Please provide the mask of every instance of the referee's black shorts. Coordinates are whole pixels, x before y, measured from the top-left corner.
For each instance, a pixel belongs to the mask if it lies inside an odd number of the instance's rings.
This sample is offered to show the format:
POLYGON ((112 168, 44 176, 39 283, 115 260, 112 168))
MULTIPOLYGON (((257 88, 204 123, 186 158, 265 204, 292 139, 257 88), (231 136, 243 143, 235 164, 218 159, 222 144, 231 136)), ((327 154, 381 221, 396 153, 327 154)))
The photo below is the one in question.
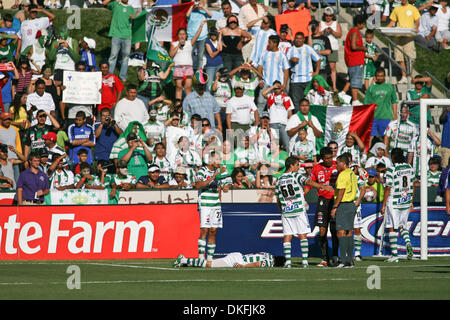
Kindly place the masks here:
POLYGON ((314 221, 314 225, 320 227, 328 228, 329 222, 332 220, 331 215, 331 211, 333 207, 334 201, 334 197, 330 199, 325 198, 323 197, 319 197, 318 199, 316 212, 314 221))

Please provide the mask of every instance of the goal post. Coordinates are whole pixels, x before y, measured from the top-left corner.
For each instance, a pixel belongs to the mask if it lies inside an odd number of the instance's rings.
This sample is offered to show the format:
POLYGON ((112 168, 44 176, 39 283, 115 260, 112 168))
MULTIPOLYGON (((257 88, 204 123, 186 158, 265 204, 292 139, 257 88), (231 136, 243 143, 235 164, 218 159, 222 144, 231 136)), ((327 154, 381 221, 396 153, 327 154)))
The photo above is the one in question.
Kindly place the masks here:
POLYGON ((450 106, 450 99, 420 99, 420 144, 421 148, 420 153, 420 221, 420 260, 428 260, 428 201, 427 178, 427 170, 428 166, 427 159, 427 110, 428 106, 450 106))

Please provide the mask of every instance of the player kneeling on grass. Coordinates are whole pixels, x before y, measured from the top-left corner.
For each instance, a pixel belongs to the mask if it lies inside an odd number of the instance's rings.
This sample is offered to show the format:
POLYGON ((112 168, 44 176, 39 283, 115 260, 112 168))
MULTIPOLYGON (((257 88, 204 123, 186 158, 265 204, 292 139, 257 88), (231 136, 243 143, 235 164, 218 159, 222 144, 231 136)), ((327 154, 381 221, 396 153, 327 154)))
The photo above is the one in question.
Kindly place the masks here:
POLYGON ((300 163, 296 157, 291 156, 285 160, 286 171, 279 178, 276 185, 275 194, 277 198, 278 205, 281 212, 283 231, 283 247, 286 260, 285 267, 291 268, 291 241, 293 236, 297 235, 300 240, 302 260, 303 267, 308 267, 308 256, 309 250, 307 234, 311 232, 305 207, 306 203, 303 188, 307 186, 330 191, 335 190, 330 186, 324 185, 314 182, 304 175, 299 173, 300 163))
POLYGON ((187 258, 180 254, 173 264, 173 267, 189 267, 212 268, 221 268, 225 267, 236 268, 247 268, 270 267, 280 267, 284 265, 286 259, 282 256, 274 256, 269 253, 264 252, 253 254, 243 254, 238 252, 234 252, 225 256, 225 257, 208 261, 202 257, 196 258, 187 258))
POLYGON ((381 210, 381 215, 386 213, 385 220, 385 225, 389 232, 389 239, 392 255, 386 262, 398 262, 397 241, 399 231, 406 244, 407 258, 412 259, 413 255, 413 251, 408 230, 406 229, 409 213, 413 208, 414 186, 413 188, 414 176, 414 170, 406 161, 403 151, 399 148, 394 148, 391 153, 391 158, 393 163, 393 167, 388 168, 386 172, 386 182, 383 202, 381 210))

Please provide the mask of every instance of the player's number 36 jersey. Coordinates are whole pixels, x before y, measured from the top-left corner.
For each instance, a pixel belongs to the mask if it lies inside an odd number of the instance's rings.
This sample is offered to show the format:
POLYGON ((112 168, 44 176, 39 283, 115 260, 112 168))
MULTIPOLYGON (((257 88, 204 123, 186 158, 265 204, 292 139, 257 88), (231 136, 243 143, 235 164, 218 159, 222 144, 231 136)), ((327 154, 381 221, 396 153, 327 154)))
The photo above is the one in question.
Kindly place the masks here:
POLYGON ((306 212, 305 207, 304 208, 305 203, 303 189, 308 178, 304 176, 299 173, 289 172, 290 173, 285 173, 278 179, 275 191, 275 194, 278 198, 281 205, 282 214, 286 217, 290 217, 297 216, 301 214, 306 212))

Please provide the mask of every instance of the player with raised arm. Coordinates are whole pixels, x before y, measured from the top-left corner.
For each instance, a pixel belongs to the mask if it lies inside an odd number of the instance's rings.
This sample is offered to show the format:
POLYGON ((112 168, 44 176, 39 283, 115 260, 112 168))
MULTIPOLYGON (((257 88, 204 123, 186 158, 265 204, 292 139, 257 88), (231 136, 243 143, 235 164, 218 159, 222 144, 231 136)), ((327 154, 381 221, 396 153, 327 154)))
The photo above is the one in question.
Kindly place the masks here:
POLYGON ((303 267, 308 267, 308 256, 309 250, 307 234, 311 232, 305 207, 305 201, 303 187, 308 186, 329 191, 335 190, 330 186, 323 185, 313 181, 298 172, 300 165, 298 158, 291 156, 285 160, 286 171, 281 175, 277 181, 275 192, 282 219, 283 233, 283 247, 286 260, 285 265, 286 268, 291 268, 291 241, 293 236, 298 235, 300 241, 302 261, 303 267))
POLYGON ((201 167, 196 174, 195 188, 198 189, 198 205, 200 217, 200 236, 198 242, 199 257, 204 257, 206 248, 207 254, 207 260, 212 262, 216 246, 216 236, 217 228, 222 228, 222 215, 220 197, 220 174, 224 172, 227 169, 225 167, 221 168, 221 162, 220 155, 213 151, 209 156, 207 164, 201 167), (205 240, 208 236, 208 242, 205 240))
POLYGON ((202 257, 196 258, 187 258, 180 254, 173 264, 173 267, 189 267, 212 268, 230 267, 237 268, 280 267, 284 265, 285 261, 285 257, 281 256, 274 256, 269 253, 264 252, 253 254, 243 254, 238 252, 234 252, 225 256, 225 257, 208 261, 202 257))
POLYGON ((403 151, 399 148, 393 148, 391 154, 393 167, 387 168, 386 175, 386 180, 383 203, 381 210, 381 214, 385 215, 385 225, 389 232, 389 239, 392 255, 386 262, 398 262, 397 241, 399 231, 406 244, 407 258, 412 259, 413 255, 413 251, 408 230, 406 229, 409 214, 413 207, 414 188, 413 185, 415 174, 414 170, 406 161, 403 151))

